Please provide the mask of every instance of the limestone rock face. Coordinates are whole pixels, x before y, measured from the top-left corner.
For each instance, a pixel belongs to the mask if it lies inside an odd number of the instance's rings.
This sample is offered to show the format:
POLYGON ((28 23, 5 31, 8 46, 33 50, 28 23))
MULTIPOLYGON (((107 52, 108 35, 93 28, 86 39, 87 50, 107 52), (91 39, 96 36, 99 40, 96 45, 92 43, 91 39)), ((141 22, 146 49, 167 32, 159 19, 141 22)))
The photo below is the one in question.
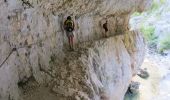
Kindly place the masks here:
POLYGON ((30 78, 34 78, 37 83, 41 85, 54 81, 52 85, 52 90, 59 95, 57 100, 69 100, 69 96, 76 100, 104 100, 103 97, 107 100, 122 100, 133 75, 135 75, 138 68, 142 64, 144 53, 144 42, 140 33, 133 31, 129 31, 128 23, 129 23, 129 15, 135 11, 143 11, 150 4, 150 0, 104 0, 106 1, 98 0, 1 0, 0 3, 0 64, 4 61, 14 47, 16 47, 18 51, 13 52, 2 66, 0 66, 0 100, 22 100, 23 90, 22 92, 21 86, 26 85, 30 80, 30 78), (68 51, 68 44, 66 35, 62 26, 64 21, 68 15, 71 15, 76 24, 76 28, 74 34, 75 45, 77 49, 73 54, 68 51), (101 40, 103 31, 102 25, 105 21, 106 17, 109 23, 108 24, 110 38, 101 40))
POLYGON ((143 47, 141 50, 140 46, 144 47, 143 40, 143 39, 140 35, 138 38, 139 33, 131 33, 133 34, 128 34, 128 38, 124 35, 121 36, 111 37, 107 39, 102 39, 98 41, 94 42, 89 42, 82 44, 79 48, 81 52, 75 52, 66 57, 64 62, 68 62, 63 65, 59 66, 55 66, 54 70, 56 70, 55 73, 56 71, 57 80, 61 80, 56 82, 54 88, 53 86, 53 91, 59 95, 61 100, 69 100, 69 98, 73 98, 73 100, 122 100, 130 82, 131 82, 132 75, 135 74, 137 66, 140 66, 142 59, 143 61, 143 55, 144 51, 143 47), (126 43, 129 43, 133 41, 142 43, 139 45, 134 43, 133 47, 128 48, 126 43), (134 50, 132 56, 128 50, 133 49, 134 50), (131 38, 130 41, 126 39, 131 38), (108 99, 103 99, 106 98, 108 99))

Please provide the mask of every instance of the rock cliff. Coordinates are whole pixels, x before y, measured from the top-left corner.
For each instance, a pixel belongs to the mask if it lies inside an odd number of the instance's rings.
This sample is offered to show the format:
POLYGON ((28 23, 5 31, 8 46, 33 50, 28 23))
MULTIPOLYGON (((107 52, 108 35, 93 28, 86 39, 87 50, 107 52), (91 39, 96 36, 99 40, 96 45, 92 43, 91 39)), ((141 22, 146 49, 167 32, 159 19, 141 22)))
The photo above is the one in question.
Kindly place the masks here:
POLYGON ((142 11, 150 5, 150 0, 109 0, 105 1, 99 0, 0 0, 0 64, 8 57, 5 63, 0 66, 0 100, 38 100, 28 94, 26 90, 30 91, 31 89, 46 86, 55 94, 55 100, 122 100, 133 75, 135 75, 143 60, 144 56, 144 43, 143 38, 139 32, 129 30, 129 16, 135 11, 142 11), (74 52, 68 52, 68 46, 67 39, 62 26, 64 21, 68 15, 72 16, 76 25, 76 29, 74 33, 75 46, 76 48, 74 52), (102 34, 103 30, 101 26, 105 21, 106 17, 108 20, 109 38, 105 39, 102 39, 102 34), (18 50, 13 52, 9 55, 11 51, 15 46, 18 50), (32 86, 31 82, 39 85, 32 86))

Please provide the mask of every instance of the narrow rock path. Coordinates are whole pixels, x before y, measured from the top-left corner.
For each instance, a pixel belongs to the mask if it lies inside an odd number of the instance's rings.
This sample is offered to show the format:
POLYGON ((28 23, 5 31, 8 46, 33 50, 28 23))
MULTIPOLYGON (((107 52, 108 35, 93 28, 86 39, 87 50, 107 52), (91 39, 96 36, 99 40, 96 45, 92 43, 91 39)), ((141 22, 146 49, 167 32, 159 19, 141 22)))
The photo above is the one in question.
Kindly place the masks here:
MULTIPOLYGON (((95 43, 96 41, 100 41, 102 42, 107 41, 108 38, 111 38, 110 37, 106 38, 103 38, 98 40, 85 42, 81 43, 77 45, 76 46, 74 51, 71 51, 67 49, 64 50, 66 56, 65 57, 63 61, 64 62, 58 62, 60 63, 54 61, 51 67, 51 69, 50 71, 46 71, 42 69, 41 71, 42 71, 47 74, 53 78, 52 81, 47 84, 39 86, 35 81, 27 83, 24 89, 23 87, 24 92, 23 96, 23 100, 59 100, 55 98, 64 98, 61 100, 68 100, 63 97, 60 97, 63 95, 59 95, 54 92, 58 92, 58 89, 54 89, 56 88, 58 83, 57 82, 58 79, 63 79, 60 77, 62 77, 61 73, 63 68, 65 68, 70 70, 81 70, 78 68, 70 68, 70 64, 77 63, 77 58, 78 60, 80 56, 81 57, 82 54, 86 54, 84 53, 89 51, 87 50, 92 47, 95 43), (56 72, 60 73, 61 74, 56 74, 56 72)), ((71 99, 69 100, 75 100, 73 99, 69 98, 71 99)), ((78 71, 78 72, 82 72, 83 73, 82 71, 78 71)), ((67 72, 68 74, 70 73, 68 72, 67 72)), ((74 76, 77 77, 79 76, 74 76)), ((71 71, 73 72, 75 71, 71 71)))

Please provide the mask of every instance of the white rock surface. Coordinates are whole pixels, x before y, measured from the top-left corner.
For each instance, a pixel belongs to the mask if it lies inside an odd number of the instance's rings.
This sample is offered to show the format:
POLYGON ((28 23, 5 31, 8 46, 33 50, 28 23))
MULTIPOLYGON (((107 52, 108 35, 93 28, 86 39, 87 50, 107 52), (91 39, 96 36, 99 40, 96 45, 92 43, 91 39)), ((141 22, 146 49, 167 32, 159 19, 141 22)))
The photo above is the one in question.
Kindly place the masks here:
MULTIPOLYGON (((0 62, 2 62, 8 55, 13 47, 18 47, 17 52, 14 52, 0 69, 0 100, 22 100, 21 95, 23 95, 19 83, 27 83, 32 76, 40 84, 48 83, 52 80, 58 79, 55 85, 58 87, 53 89, 59 91, 62 90, 64 94, 62 97, 68 100, 69 96, 75 98, 81 98, 93 100, 100 100, 100 96, 104 94, 110 100, 122 100, 131 79, 136 73, 137 68, 140 66, 143 60, 144 48, 144 42, 142 36, 137 32, 130 32, 128 27, 129 19, 129 15, 136 10, 141 11, 145 9, 151 0, 109 0, 105 1, 97 0, 45 0, 28 0, 33 7, 30 7, 19 0, 0 0, 0 62), (84 50, 78 49, 81 55, 76 52, 72 55, 67 52, 68 46, 67 39, 63 29, 62 24, 66 17, 71 14, 76 24, 76 29, 74 33, 75 37, 75 45, 79 48, 83 48, 87 52, 83 52, 84 50), (100 40, 103 32, 101 25, 105 20, 106 16, 109 21, 109 32, 110 36, 117 34, 125 34, 123 35, 109 38, 104 40, 100 40), (73 57, 74 59, 65 66, 67 57, 73 57), (80 42, 84 42, 87 41, 97 41, 95 42, 89 42, 79 45, 80 42), (55 67, 50 63, 55 59, 55 67)), ((56 92, 58 94, 62 94, 57 92, 56 92)), ((58 96, 59 100, 61 100, 58 96)))
MULTIPOLYGON (((65 64, 61 66, 54 66, 58 76, 57 80, 62 80, 58 83, 56 83, 54 88, 52 89, 59 95, 63 95, 60 97, 64 97, 59 99, 63 100, 67 100, 71 97, 75 100, 77 96, 79 99, 76 100, 105 100, 101 98, 107 98, 107 100, 123 100, 124 95, 127 89, 132 77, 133 73, 136 72, 136 66, 140 66, 142 62, 143 58, 144 48, 141 49, 138 45, 139 44, 135 44, 133 48, 127 47, 126 43, 127 43, 134 40, 138 34, 134 33, 128 36, 133 40, 127 40, 126 42, 127 37, 122 35, 123 36, 118 36, 100 40, 100 41, 95 42, 91 42, 83 45, 83 47, 78 47, 81 48, 82 53, 77 53, 67 57, 64 62, 65 62, 65 64), (133 55, 129 54, 128 48, 129 49, 136 49, 136 51, 133 51, 133 55), (77 58, 77 54, 79 54, 78 56, 77 58)), ((134 42, 140 42, 140 46, 144 46, 142 37, 138 37, 138 40, 134 42)))

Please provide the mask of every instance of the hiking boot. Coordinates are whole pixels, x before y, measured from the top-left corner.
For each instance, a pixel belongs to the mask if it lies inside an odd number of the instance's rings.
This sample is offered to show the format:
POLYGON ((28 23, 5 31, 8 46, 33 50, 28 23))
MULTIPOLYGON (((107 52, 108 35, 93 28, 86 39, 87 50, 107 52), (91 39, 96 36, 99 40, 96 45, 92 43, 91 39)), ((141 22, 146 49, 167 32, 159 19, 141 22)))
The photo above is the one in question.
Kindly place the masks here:
POLYGON ((74 48, 71 48, 71 51, 74 51, 74 48))

